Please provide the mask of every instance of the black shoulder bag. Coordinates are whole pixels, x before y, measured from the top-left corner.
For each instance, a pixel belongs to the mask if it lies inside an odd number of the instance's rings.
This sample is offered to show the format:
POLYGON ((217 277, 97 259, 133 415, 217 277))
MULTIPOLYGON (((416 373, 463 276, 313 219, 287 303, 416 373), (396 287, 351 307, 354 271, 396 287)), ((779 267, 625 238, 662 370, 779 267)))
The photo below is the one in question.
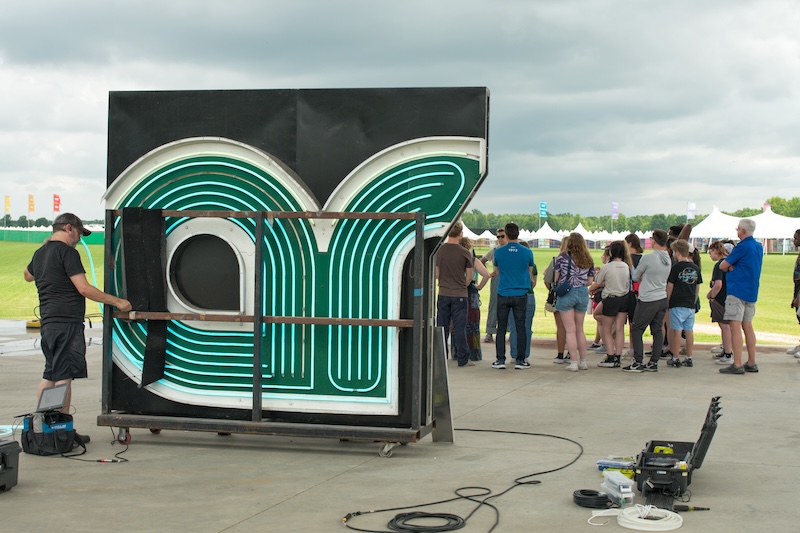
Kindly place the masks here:
POLYGON ((557 297, 565 295, 570 292, 572 288, 569 282, 571 273, 572 259, 571 254, 567 254, 569 255, 569 260, 567 274, 564 280, 563 280, 553 289, 557 297))

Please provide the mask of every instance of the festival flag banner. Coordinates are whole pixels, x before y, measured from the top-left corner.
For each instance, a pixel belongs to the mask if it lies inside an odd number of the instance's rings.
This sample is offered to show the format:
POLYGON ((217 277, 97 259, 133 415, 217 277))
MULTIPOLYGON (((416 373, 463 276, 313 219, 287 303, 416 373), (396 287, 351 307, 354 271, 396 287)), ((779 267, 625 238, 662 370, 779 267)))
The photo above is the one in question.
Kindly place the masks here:
POLYGON ((60 212, 61 202, 60 195, 54 193, 53 198, 53 211, 54 213, 58 213, 60 212))
POLYGON ((540 204, 539 208, 540 208, 539 214, 540 218, 547 218, 547 202, 545 201, 541 201, 540 204))
POLYGON ((617 202, 612 202, 611 205, 612 209, 612 213, 611 214, 612 220, 617 220, 619 215, 619 203, 617 202))
POLYGON ((687 220, 691 220, 695 218, 696 214, 696 204, 693 202, 689 202, 687 208, 687 220))
POLYGON ((35 204, 34 195, 30 194, 28 196, 28 212, 32 214, 35 210, 35 204))
POLYGON ((10 196, 6 195, 5 198, 5 214, 9 214, 10 212, 10 204, 11 206, 10 200, 10 196))

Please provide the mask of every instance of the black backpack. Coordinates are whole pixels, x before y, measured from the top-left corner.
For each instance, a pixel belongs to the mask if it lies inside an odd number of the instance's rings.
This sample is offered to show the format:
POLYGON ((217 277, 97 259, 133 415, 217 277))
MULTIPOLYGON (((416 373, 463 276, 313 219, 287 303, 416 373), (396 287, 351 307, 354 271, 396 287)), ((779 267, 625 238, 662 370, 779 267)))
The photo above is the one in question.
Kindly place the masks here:
POLYGON ((75 444, 83 447, 85 453, 85 445, 76 434, 73 428, 73 419, 71 415, 59 412, 49 412, 45 413, 36 413, 25 416, 24 421, 21 442, 23 451, 26 453, 45 456, 50 455, 61 455, 71 452, 75 444))

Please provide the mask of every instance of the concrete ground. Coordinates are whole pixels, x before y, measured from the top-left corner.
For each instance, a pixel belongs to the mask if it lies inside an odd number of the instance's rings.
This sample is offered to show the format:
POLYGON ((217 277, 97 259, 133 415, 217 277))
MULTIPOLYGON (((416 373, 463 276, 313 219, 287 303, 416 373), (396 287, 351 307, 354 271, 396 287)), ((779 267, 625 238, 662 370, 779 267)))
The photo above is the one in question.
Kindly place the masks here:
MULTIPOLYGON (((531 370, 491 370, 493 344, 483 344, 485 360, 470 368, 449 367, 456 444, 433 443, 430 437, 396 449, 390 459, 378 456, 379 443, 166 431, 158 435, 134 428, 125 463, 97 463, 20 454, 17 487, 0 494, 0 531, 153 531, 244 532, 257 531, 308 532, 342 531, 342 517, 351 512, 407 506, 453 498, 460 487, 485 487, 497 495, 515 485, 515 479, 575 462, 562 470, 533 477, 542 484, 521 485, 489 501, 496 509, 463 500, 417 510, 471 516, 463 531, 488 532, 498 518, 497 532, 544 531, 589 531, 590 510, 574 505, 571 494, 578 489, 598 489, 602 479, 594 462, 609 455, 637 455, 649 440, 696 441, 712 396, 721 395, 722 417, 702 468, 695 471, 690 485, 692 505, 710 507, 712 511, 684 513, 683 530, 703 532, 795 531, 797 484, 800 472, 800 364, 781 347, 759 347, 759 374, 720 375, 706 345, 696 347, 694 368, 660 368, 659 373, 631 374, 595 366, 601 356, 589 355, 590 370, 573 373, 552 362, 553 342, 534 340, 531 370), (563 439, 520 433, 548 434, 577 441, 583 448, 563 439), (467 429, 494 430, 499 433, 472 432, 467 429)), ((42 363, 35 334, 26 333, 20 322, 0 322, 0 430, 15 423, 15 416, 32 410, 42 363)), ((95 423, 100 410, 100 328, 86 331, 92 342, 88 354, 91 377, 76 384, 73 399, 77 429, 92 436, 85 459, 111 458, 125 447, 112 444, 114 432, 95 423)), ((357 528, 388 531, 386 524, 398 511, 355 517, 348 524, 357 528)), ((624 531, 613 519, 604 529, 624 531)))

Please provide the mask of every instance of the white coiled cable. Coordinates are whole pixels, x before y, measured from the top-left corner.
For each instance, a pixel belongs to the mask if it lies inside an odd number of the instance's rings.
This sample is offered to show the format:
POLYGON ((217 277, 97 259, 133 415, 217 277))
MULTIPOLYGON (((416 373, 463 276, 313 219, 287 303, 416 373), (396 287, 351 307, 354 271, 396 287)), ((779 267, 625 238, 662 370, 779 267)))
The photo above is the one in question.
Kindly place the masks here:
POLYGON ((624 528, 642 531, 671 531, 682 527, 683 518, 678 514, 668 510, 658 508, 654 506, 642 505, 621 509, 619 513, 617 519, 619 525, 624 528))

